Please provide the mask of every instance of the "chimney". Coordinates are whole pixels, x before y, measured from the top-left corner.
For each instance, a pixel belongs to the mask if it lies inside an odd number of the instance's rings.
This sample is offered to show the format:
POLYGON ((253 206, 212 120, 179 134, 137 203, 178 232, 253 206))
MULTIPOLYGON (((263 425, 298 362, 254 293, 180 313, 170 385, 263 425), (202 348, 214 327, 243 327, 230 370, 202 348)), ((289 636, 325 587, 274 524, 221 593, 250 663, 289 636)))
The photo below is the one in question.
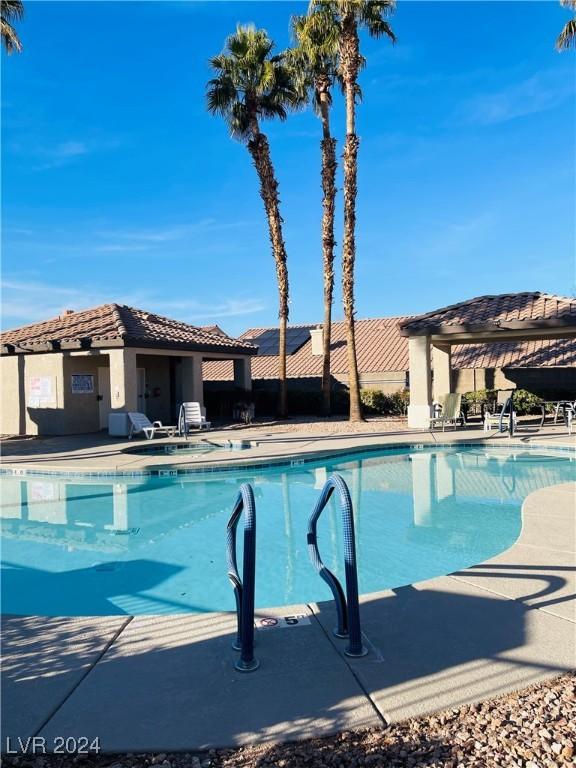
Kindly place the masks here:
POLYGON ((316 328, 310 329, 311 340, 312 344, 312 356, 319 356, 323 355, 323 328, 320 326, 316 328))
POLYGON ((64 319, 63 318, 72 314, 74 314, 74 310, 70 309, 65 309, 61 312, 60 317, 60 319, 64 319))

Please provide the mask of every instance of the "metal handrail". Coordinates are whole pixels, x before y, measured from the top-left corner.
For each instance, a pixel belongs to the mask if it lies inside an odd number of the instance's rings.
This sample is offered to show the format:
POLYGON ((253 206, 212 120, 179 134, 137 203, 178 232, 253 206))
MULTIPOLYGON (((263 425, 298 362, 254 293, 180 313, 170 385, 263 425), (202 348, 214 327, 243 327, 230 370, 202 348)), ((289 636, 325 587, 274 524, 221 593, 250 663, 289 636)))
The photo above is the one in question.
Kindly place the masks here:
POLYGON ((505 402, 501 410, 499 422, 499 432, 504 432, 508 429, 510 437, 513 437, 514 433, 514 413, 513 390, 510 390, 510 395, 505 402), (508 417, 508 427, 504 426, 504 421, 505 417, 508 417), (509 410, 507 413, 507 407, 509 410))
POLYGON ((338 637, 349 637, 349 643, 344 652, 347 656, 357 657, 366 655, 367 651, 362 642, 360 619, 353 508, 349 490, 343 478, 337 474, 328 477, 308 523, 307 541, 310 559, 323 580, 327 583, 333 593, 337 612, 338 626, 333 633, 338 637), (334 491, 338 493, 342 516, 344 544, 346 595, 338 579, 323 563, 318 549, 317 538, 317 524, 321 514, 334 491))
POLYGON ((241 652, 240 658, 234 666, 240 671, 253 671, 259 667, 259 662, 254 656, 254 618, 256 539, 256 510, 253 489, 249 484, 242 484, 229 520, 227 526, 226 538, 228 577, 233 587, 236 602, 237 622, 237 634, 233 648, 241 652), (243 580, 238 573, 236 547, 236 537, 237 527, 243 511, 244 514, 243 580))

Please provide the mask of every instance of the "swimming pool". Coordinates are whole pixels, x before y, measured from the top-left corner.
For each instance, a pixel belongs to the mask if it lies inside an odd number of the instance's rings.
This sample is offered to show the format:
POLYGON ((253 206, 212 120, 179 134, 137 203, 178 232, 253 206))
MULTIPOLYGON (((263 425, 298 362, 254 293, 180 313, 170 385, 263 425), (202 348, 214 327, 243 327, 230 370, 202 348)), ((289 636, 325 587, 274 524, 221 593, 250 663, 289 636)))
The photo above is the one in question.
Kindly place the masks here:
MULTIPOLYGON (((522 500, 534 490, 576 478, 574 453, 538 453, 520 448, 457 446, 442 448, 398 448, 336 456, 300 464, 183 475, 170 478, 72 477, 40 475, 2 476, 2 611, 6 613, 50 615, 93 615, 178 613, 234 609, 234 598, 226 576, 225 526, 241 482, 253 483, 257 505, 257 546, 256 603, 259 608, 327 599, 332 595, 308 561, 305 524, 327 476, 337 470, 348 482, 355 508, 360 591, 364 593, 396 587, 459 570, 489 558, 511 546, 520 534, 522 500)), ((319 524, 319 547, 325 564, 341 577, 343 568, 338 505, 331 501, 319 524)))

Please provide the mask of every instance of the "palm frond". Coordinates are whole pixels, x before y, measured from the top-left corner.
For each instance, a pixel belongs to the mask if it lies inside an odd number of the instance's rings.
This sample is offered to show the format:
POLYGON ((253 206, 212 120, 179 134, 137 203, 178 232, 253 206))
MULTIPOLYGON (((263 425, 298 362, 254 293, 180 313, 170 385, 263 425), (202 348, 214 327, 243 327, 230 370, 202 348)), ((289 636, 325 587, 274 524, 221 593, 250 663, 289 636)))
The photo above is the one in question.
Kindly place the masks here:
POLYGON ((563 7, 576 11, 576 0, 560 0, 560 3, 563 7))
POLYGON ((21 0, 2 0, 0 7, 0 32, 5 49, 9 54, 15 51, 20 52, 22 49, 22 44, 14 27, 11 22, 20 21, 24 15, 24 8, 21 0))
POLYGON ((296 81, 291 67, 287 65, 287 53, 272 54, 274 44, 264 29, 258 29, 253 25, 238 26, 235 33, 227 38, 224 51, 210 60, 210 65, 216 75, 207 84, 207 108, 210 113, 223 117, 230 129, 232 136, 247 142, 256 131, 259 118, 274 118, 285 119, 289 110, 297 109, 303 102, 303 94, 296 81))
POLYGON ((3 19, 11 21, 19 21, 23 19, 24 15, 24 8, 22 0, 1 0, 0 6, 1 10, 1 15, 3 19))
POLYGON ((570 19, 565 25, 557 39, 556 44, 556 49, 559 51, 567 50, 573 47, 576 48, 576 19, 570 19))

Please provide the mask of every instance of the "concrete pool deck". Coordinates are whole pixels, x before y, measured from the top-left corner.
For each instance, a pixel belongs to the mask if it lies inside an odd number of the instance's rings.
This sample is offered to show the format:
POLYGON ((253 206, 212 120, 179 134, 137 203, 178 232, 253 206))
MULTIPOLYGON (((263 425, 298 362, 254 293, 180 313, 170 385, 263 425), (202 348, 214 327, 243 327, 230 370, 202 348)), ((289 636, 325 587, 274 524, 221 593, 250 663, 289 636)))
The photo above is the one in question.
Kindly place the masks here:
MULTIPOLYGON (((343 655, 344 641, 333 638, 334 608, 331 602, 285 607, 258 614, 275 617, 300 614, 305 618, 292 626, 257 630, 256 654, 262 665, 256 673, 241 674, 232 667, 237 655, 230 647, 235 631, 235 615, 224 613, 195 615, 77 618, 4 616, 2 622, 3 662, 2 749, 17 748, 17 739, 37 735, 47 738, 48 749, 56 736, 99 737, 103 751, 185 751, 258 742, 294 740, 367 725, 376 725, 484 699, 572 670, 576 654, 575 484, 567 483, 534 492, 523 503, 521 536, 511 548, 488 561, 456 573, 398 589, 364 595, 360 601, 368 657, 351 660, 343 655)), ((87 437, 21 441, 18 454, 9 450, 2 463, 17 468, 88 471, 135 470, 134 456, 119 455, 116 447, 87 437), (22 443, 43 443, 25 452, 22 443)), ((244 460, 268 460, 289 454, 316 453, 365 445, 483 440, 485 435, 476 431, 357 436, 274 435, 270 441, 254 429, 260 443, 244 460)), ((576 445, 561 429, 549 427, 527 437, 518 433, 514 443, 533 442, 543 445, 576 445)), ((136 458, 138 469, 166 464, 150 456, 136 458)), ((190 457, 166 457, 170 465, 190 462, 190 457)))
POLYGON ((0 467, 38 472, 137 473, 174 467, 184 469, 275 462, 289 457, 305 458, 380 446, 388 446, 406 443, 428 445, 463 442, 510 445, 566 446, 576 448, 576 435, 569 436, 564 425, 547 424, 539 429, 532 424, 522 425, 511 440, 506 434, 488 433, 474 426, 464 429, 429 432, 398 427, 393 431, 387 431, 376 422, 369 422, 364 432, 347 433, 343 421, 343 431, 335 433, 307 429, 305 424, 297 431, 255 426, 236 431, 226 430, 200 431, 189 439, 190 445, 201 443, 224 445, 228 441, 246 441, 252 446, 245 450, 215 449, 204 455, 150 455, 134 453, 134 450, 187 442, 182 438, 167 438, 150 441, 142 439, 111 438, 101 433, 96 434, 9 440, 3 443, 0 467))

